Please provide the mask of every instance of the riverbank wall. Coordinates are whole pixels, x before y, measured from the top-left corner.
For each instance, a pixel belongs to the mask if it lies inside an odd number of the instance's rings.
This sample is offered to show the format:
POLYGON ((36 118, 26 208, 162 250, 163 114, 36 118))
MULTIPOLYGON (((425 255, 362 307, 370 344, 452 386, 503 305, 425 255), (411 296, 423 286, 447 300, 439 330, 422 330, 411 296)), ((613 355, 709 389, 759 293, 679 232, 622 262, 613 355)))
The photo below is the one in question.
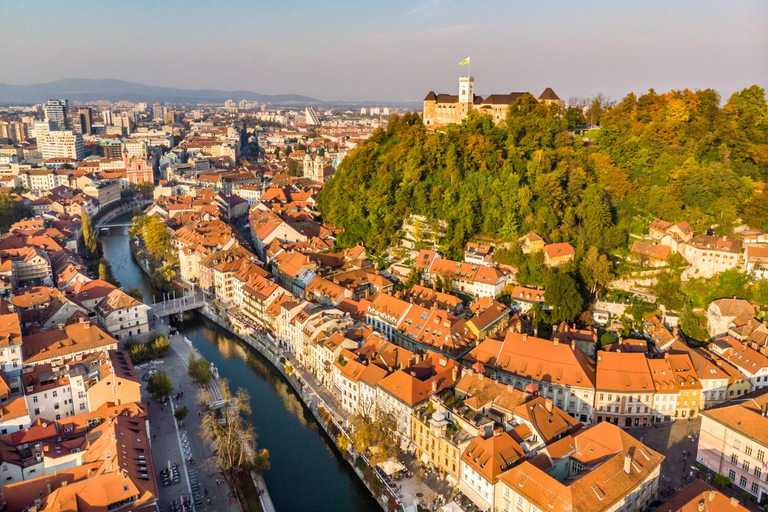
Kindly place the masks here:
MULTIPOLYGON (((297 375, 293 362, 278 354, 277 348, 260 337, 253 336, 244 332, 227 317, 223 316, 212 306, 207 305, 199 310, 201 314, 240 339, 255 350, 272 364, 290 384, 303 403, 332 442, 381 507, 386 511, 397 510, 404 510, 389 489, 383 495, 380 489, 375 489, 372 480, 377 478, 370 463, 364 455, 355 452, 351 442, 344 443, 349 447, 344 451, 339 447, 338 438, 339 434, 348 438, 348 434, 329 410, 329 407, 317 393, 297 375)), ((385 484, 381 482, 382 488, 386 488, 385 484)))

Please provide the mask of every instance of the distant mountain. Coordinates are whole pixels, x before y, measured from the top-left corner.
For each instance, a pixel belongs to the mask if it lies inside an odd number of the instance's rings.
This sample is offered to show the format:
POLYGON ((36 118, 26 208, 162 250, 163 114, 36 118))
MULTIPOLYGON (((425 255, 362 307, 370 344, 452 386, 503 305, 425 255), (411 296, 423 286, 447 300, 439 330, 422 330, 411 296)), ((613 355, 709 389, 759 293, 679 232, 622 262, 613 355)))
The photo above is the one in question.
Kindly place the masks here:
POLYGON ((43 102, 50 98, 61 98, 83 102, 105 100, 113 102, 123 100, 134 102, 186 103, 190 104, 211 102, 218 103, 231 99, 236 102, 243 100, 284 104, 306 104, 321 103, 318 99, 292 94, 267 95, 249 91, 195 90, 153 86, 112 79, 64 79, 47 83, 24 85, 13 85, 0 83, 0 104, 33 104, 43 102))

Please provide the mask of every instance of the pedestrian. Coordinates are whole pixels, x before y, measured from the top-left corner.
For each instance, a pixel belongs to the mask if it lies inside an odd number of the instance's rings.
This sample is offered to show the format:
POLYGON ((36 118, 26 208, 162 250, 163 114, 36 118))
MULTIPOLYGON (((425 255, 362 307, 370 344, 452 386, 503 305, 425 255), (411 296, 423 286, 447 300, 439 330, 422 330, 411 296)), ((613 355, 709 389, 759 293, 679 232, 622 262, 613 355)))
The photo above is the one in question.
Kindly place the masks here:
POLYGON ((229 505, 233 504, 232 503, 232 499, 230 497, 228 501, 229 505))

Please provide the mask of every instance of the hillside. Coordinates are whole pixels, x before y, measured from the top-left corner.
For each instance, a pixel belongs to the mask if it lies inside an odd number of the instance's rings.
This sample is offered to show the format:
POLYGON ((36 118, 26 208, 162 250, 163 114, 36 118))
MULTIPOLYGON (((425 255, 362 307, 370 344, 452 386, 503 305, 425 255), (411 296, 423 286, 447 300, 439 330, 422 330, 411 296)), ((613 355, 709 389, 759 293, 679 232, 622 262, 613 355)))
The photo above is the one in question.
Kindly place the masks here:
POLYGON ((480 236, 511 242, 533 229, 551 242, 568 241, 576 247, 578 259, 592 246, 605 253, 627 245, 628 233, 655 217, 688 222, 698 231, 718 223, 718 232, 726 232, 739 216, 755 227, 768 228, 768 194, 757 193, 757 184, 768 180, 768 111, 764 89, 753 86, 731 96, 722 108, 716 91, 673 91, 661 95, 652 91, 638 98, 632 93, 603 115, 601 126, 592 143, 572 134, 564 117, 525 96, 511 106, 506 120, 497 126, 487 117, 472 115, 463 122, 432 133, 423 126, 417 113, 391 119, 386 131, 381 130, 350 154, 324 189, 318 201, 325 221, 345 230, 339 237, 342 244, 362 242, 376 251, 385 251, 392 243, 406 215, 413 213, 448 221, 448 230, 442 244, 445 253, 458 257, 467 240, 480 236))
POLYGON ((47 83, 23 85, 0 84, 0 104, 32 104, 42 102, 50 98, 66 98, 72 101, 95 101, 99 100, 116 101, 125 100, 134 102, 193 103, 215 102, 220 103, 230 99, 237 101, 243 100, 287 104, 295 104, 320 103, 316 99, 293 94, 268 95, 247 91, 195 90, 153 86, 112 79, 65 79, 47 83))

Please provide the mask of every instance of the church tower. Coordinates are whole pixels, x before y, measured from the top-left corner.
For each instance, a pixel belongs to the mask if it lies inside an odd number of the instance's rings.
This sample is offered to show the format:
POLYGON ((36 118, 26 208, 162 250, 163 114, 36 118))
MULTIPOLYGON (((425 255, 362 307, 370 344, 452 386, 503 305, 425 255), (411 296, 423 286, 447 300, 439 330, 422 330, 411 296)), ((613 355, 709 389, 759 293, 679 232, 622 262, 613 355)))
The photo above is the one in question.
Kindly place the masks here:
POLYGON ((321 155, 317 154, 314 161, 314 178, 313 176, 314 181, 320 182, 322 183, 324 181, 323 176, 323 161, 321 155))
POLYGON ((474 99, 474 77, 470 76, 461 76, 459 79, 459 97, 458 102, 464 104, 469 103, 473 103, 474 99))
POLYGON ((308 152, 306 152, 303 161, 303 176, 306 178, 312 178, 313 171, 311 158, 308 152))

